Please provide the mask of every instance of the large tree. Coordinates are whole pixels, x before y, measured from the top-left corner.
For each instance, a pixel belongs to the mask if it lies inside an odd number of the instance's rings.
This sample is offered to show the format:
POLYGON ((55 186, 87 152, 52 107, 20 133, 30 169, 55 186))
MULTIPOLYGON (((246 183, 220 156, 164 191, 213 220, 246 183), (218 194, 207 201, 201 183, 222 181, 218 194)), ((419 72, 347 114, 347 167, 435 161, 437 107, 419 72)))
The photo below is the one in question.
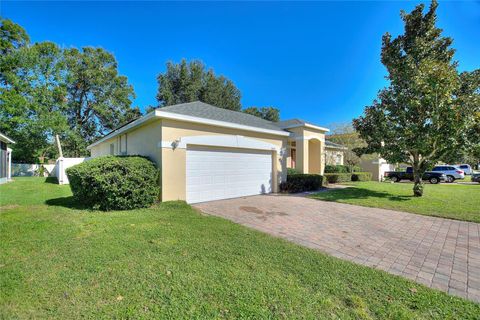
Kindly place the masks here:
POLYGON ((64 138, 67 154, 74 156, 86 155, 86 146, 102 135, 124 123, 140 116, 139 108, 131 108, 132 99, 134 95, 133 87, 129 84, 125 76, 119 75, 117 63, 113 55, 101 48, 86 47, 81 50, 75 48, 64 50, 64 55, 66 75, 65 82, 67 94, 65 98, 67 103, 66 116, 70 130, 64 133, 64 138))
POLYGON ((43 42, 30 45, 27 33, 19 26, 9 20, 0 20, 0 96, 0 130, 15 140, 13 157, 15 161, 30 162, 37 162, 39 158, 55 158, 56 150, 53 143, 55 134, 59 134, 64 145, 64 155, 69 156, 83 156, 88 154, 86 146, 100 136, 120 125, 140 115, 139 109, 130 107, 134 93, 126 78, 118 74, 117 64, 113 55, 100 48, 63 49, 50 42, 43 42))
POLYGON ((165 73, 159 74, 157 79, 159 84, 157 98, 160 106, 164 106, 195 101, 200 101, 230 110, 241 111, 241 104, 240 102, 241 94, 232 81, 221 75, 218 77, 212 69, 207 70, 203 62, 196 60, 188 62, 184 59, 178 64, 171 62, 167 62, 167 69, 165 73))
POLYGON ((478 111, 479 106, 471 102, 478 94, 478 90, 462 92, 461 87, 470 87, 470 76, 460 76, 457 70, 457 62, 453 60, 454 51, 451 47, 452 39, 441 35, 442 30, 435 26, 437 18, 436 11, 438 4, 433 0, 427 13, 423 15, 424 5, 419 5, 409 14, 402 11, 401 16, 405 24, 404 34, 393 39, 387 32, 383 37, 381 60, 388 72, 389 86, 381 90, 371 106, 366 107, 364 114, 353 122, 355 128, 368 145, 358 151, 364 153, 376 152, 391 163, 405 162, 413 167, 414 177, 414 196, 423 196, 422 176, 425 171, 455 148, 459 148, 468 143, 467 133, 473 124, 473 113, 478 111))

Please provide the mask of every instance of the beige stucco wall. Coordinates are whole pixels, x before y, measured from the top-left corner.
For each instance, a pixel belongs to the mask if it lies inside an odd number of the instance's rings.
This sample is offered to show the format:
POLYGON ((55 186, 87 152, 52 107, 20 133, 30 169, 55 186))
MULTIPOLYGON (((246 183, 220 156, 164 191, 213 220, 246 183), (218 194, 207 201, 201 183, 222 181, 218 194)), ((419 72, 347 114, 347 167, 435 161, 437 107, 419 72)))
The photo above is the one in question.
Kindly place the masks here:
MULTIPOLYGON (((234 129, 217 127, 209 125, 191 123, 173 120, 164 119, 162 122, 162 140, 166 143, 161 149, 162 159, 163 163, 162 168, 162 201, 177 200, 186 200, 186 149, 179 148, 173 149, 168 144, 183 137, 213 135, 240 135, 245 137, 257 139, 274 145, 281 149, 286 149, 287 143, 287 137, 278 136, 274 135, 234 129)), ((272 185, 274 193, 278 191, 278 184, 286 179, 286 156, 282 156, 276 152, 272 152, 273 162, 273 181, 272 185)))
MULTIPOLYGON (((293 138, 296 142, 296 169, 303 173, 311 173, 324 174, 325 160, 323 155, 325 150, 325 132, 318 130, 301 127, 287 129, 295 135, 293 138), (318 142, 317 144, 310 139, 318 142)), ((288 158, 290 154, 290 150, 288 150, 288 158)), ((287 159, 289 164, 291 159, 287 159)))
POLYGON ((90 152, 92 157, 96 157, 108 155, 110 154, 110 145, 114 144, 114 154, 117 155, 123 154, 130 155, 138 155, 147 156, 159 166, 161 163, 161 154, 160 150, 157 146, 160 141, 161 143, 161 120, 158 119, 133 129, 130 131, 107 140, 91 148, 90 152))
POLYGON ((360 158, 360 162, 359 165, 362 169, 362 171, 369 172, 373 173, 372 174, 372 180, 375 181, 381 181, 382 179, 381 167, 381 163, 378 161, 382 159, 369 155, 365 155, 360 158))

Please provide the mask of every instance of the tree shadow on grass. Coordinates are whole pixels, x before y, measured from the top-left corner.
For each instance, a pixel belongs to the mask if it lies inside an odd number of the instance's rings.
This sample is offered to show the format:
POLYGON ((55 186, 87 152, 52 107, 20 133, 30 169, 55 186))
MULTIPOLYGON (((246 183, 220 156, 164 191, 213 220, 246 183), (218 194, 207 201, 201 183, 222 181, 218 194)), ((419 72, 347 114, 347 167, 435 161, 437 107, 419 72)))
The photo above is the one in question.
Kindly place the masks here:
POLYGON ((56 206, 79 210, 88 210, 90 209, 86 206, 76 201, 73 196, 69 196, 67 197, 63 197, 51 199, 46 200, 45 203, 46 204, 50 206, 56 206))
POLYGON ((354 187, 350 187, 343 189, 339 189, 328 191, 314 195, 312 197, 320 200, 335 201, 341 200, 377 198, 381 198, 399 202, 407 201, 413 198, 413 196, 401 195, 395 195, 387 192, 383 192, 360 188, 354 187))
POLYGON ((58 180, 57 177, 46 177, 45 182, 46 183, 54 184, 58 184, 58 180))

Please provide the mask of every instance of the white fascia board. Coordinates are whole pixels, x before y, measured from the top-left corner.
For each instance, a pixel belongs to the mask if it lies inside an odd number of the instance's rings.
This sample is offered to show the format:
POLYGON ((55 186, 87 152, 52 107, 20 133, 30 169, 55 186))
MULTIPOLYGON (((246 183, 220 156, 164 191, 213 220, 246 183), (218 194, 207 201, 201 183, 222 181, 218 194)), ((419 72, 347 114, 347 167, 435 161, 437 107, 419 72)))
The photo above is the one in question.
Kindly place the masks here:
POLYGON ((188 145, 196 145, 216 147, 238 148, 245 149, 267 150, 280 152, 281 148, 276 146, 276 145, 259 140, 238 135, 204 135, 202 136, 191 136, 183 137, 175 141, 162 141, 158 143, 158 147, 172 149, 186 149, 188 145))
POLYGON ((15 141, 14 141, 6 136, 0 133, 0 140, 5 141, 3 142, 15 144, 15 141))
POLYGON ((138 126, 151 119, 155 118, 155 115, 156 117, 154 110, 146 115, 118 129, 111 132, 105 136, 88 146, 87 147, 88 150, 95 146, 124 132, 138 126))
POLYGON ((291 134, 285 131, 266 129, 250 126, 232 123, 223 121, 213 120, 197 117, 167 112, 159 110, 155 110, 156 116, 165 119, 175 120, 187 122, 196 123, 215 126, 242 130, 263 133, 274 135, 283 136, 288 136, 291 134))
POLYGON ((322 127, 306 123, 304 124, 295 124, 286 126, 282 126, 283 129, 288 129, 300 127, 304 127, 321 131, 326 132, 327 132, 331 131, 327 128, 322 127))

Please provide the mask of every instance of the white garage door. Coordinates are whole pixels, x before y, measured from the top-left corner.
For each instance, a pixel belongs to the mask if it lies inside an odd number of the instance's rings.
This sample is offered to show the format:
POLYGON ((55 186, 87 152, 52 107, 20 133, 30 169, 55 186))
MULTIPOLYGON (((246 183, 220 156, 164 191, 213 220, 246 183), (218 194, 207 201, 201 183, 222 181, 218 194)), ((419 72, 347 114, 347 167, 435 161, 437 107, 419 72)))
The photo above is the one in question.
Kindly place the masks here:
POLYGON ((186 165, 186 197, 188 203, 193 203, 267 193, 272 192, 272 155, 271 151, 263 151, 247 150, 219 149, 207 147, 189 147, 187 148, 186 165))

